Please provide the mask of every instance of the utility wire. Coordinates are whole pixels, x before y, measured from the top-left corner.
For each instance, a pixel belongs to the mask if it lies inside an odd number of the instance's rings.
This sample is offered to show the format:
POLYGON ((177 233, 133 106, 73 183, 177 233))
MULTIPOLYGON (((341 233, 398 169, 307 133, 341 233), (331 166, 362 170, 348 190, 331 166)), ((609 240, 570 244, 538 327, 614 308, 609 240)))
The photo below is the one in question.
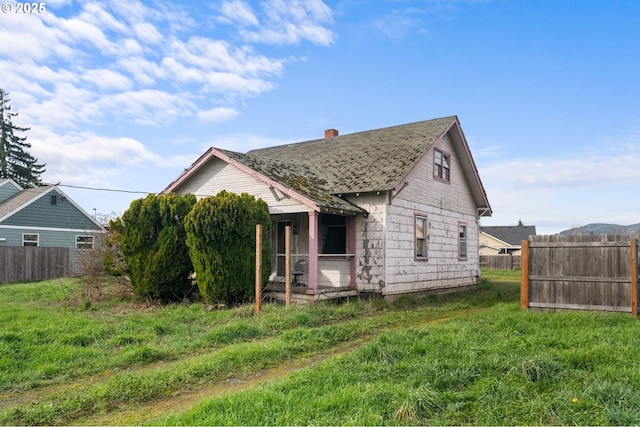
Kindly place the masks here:
POLYGON ((101 191, 118 192, 122 193, 141 194, 157 194, 159 193, 142 191, 128 190, 117 189, 101 188, 81 186, 78 186, 66 184, 62 184, 58 183, 57 186, 62 187, 81 189, 96 191, 101 191))

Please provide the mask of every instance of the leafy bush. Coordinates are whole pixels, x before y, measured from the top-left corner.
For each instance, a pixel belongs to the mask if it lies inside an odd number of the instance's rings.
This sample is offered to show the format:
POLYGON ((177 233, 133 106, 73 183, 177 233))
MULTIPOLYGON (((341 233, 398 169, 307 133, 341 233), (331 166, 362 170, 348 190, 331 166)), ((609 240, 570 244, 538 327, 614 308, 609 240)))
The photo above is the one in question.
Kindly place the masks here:
POLYGON ((255 268, 256 224, 262 224, 263 239, 262 244, 262 262, 263 280, 267 281, 270 271, 270 242, 268 237, 271 226, 268 207, 264 201, 246 193, 239 195, 223 191, 214 196, 202 199, 196 204, 185 219, 185 227, 187 234, 187 244, 196 275, 200 294, 209 302, 235 305, 253 300, 255 278, 255 268))
POLYGON ((190 288, 189 274, 193 271, 186 243, 186 233, 184 227, 184 219, 196 202, 196 197, 190 194, 182 195, 172 193, 158 196, 152 195, 133 201, 122 217, 123 226, 121 239, 122 251, 129 267, 131 283, 137 296, 152 299, 173 300, 183 298, 190 288))

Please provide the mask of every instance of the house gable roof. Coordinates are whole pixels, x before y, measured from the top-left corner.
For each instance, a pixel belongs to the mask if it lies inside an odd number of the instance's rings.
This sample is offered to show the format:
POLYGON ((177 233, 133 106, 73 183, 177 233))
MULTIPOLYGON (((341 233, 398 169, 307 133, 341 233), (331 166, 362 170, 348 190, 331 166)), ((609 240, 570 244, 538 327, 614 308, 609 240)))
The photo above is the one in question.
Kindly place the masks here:
POLYGON ((393 190, 398 191, 410 173, 436 143, 447 134, 451 136, 475 202, 484 215, 490 216, 491 210, 486 193, 479 177, 476 166, 456 115, 441 118, 303 142, 248 151, 248 155, 272 158, 291 163, 303 165, 326 181, 325 189, 333 194, 349 194, 393 190))
POLYGON ((536 230, 535 226, 482 226, 481 231, 512 246, 520 246, 523 240, 528 240, 530 235, 536 235, 536 230))
POLYGON ((447 131, 455 117, 443 118, 355 133, 250 151, 248 154, 304 165, 322 176, 326 181, 327 189, 333 193, 338 194, 392 190, 396 187, 433 143, 447 131))
POLYGON ((19 216, 19 214, 27 209, 43 197, 51 193, 55 193, 63 198, 68 202, 88 220, 87 223, 91 223, 98 230, 104 230, 104 227, 79 206, 55 185, 45 185, 37 187, 29 188, 23 190, 4 201, 0 203, 0 224, 16 221, 15 217, 19 216))
MULTIPOLYGON (((410 173, 436 143, 446 135, 450 135, 466 177, 468 186, 480 213, 490 216, 491 209, 465 138, 461 130, 457 116, 450 116, 436 119, 308 141, 254 150, 244 154, 213 148, 208 151, 221 158, 220 154, 256 172, 262 180, 274 182, 322 206, 350 208, 355 211, 360 209, 337 196, 348 194, 395 190, 399 191, 410 173)), ((163 193, 175 190, 204 164, 202 157, 166 188, 163 193)))
POLYGON ((19 192, 23 190, 21 186, 16 183, 11 179, 3 178, 5 179, 0 179, 0 202, 5 200, 19 192))
POLYGON ((325 182, 306 166, 284 162, 274 159, 249 155, 228 150, 211 148, 179 177, 161 192, 165 193, 174 191, 191 175, 214 157, 222 160, 244 171, 270 186, 295 199, 317 211, 328 211, 338 213, 363 213, 363 210, 347 201, 328 192, 324 187, 325 182))

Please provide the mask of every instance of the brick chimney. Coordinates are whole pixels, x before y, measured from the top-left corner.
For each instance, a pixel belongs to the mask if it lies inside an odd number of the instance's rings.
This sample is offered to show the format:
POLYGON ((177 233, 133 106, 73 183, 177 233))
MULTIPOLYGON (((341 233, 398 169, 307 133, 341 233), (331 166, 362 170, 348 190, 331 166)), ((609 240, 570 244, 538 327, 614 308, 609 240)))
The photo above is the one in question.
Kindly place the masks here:
POLYGON ((339 135, 339 134, 338 130, 334 129, 328 129, 324 131, 325 137, 325 139, 329 139, 339 135))

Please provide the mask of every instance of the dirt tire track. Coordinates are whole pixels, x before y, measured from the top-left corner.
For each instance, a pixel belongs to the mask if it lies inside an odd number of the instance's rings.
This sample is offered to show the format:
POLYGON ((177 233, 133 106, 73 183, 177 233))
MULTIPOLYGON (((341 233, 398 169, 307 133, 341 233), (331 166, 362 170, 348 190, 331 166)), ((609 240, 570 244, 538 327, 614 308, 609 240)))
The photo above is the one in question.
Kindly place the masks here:
POLYGON ((358 349, 383 333, 390 330, 409 327, 425 327, 440 323, 460 316, 472 314, 484 310, 475 308, 452 316, 448 316, 430 320, 425 322, 410 322, 392 326, 378 333, 363 337, 314 354, 301 357, 272 368, 268 368, 245 376, 228 378, 222 382, 218 382, 206 385, 200 385, 185 391, 181 391, 174 395, 138 405, 132 409, 130 405, 115 409, 109 413, 95 415, 85 418, 75 420, 74 425, 140 425, 151 420, 172 414, 183 412, 197 405, 201 400, 235 392, 245 391, 271 381, 283 378, 293 373, 358 349))
MULTIPOLYGON (((74 425, 138 425, 165 415, 183 412, 196 405, 203 399, 251 389, 267 382, 281 378, 314 365, 355 350, 374 339, 384 332, 396 329, 412 327, 425 327, 440 323, 451 319, 484 311, 485 307, 474 307, 461 310, 424 321, 405 319, 387 325, 372 333, 318 352, 303 355, 274 367, 265 369, 243 376, 232 377, 207 384, 200 384, 176 391, 173 395, 165 397, 157 397, 152 401, 120 405, 107 413, 93 414, 83 417, 78 417, 70 422, 74 425)), ((199 357, 212 352, 208 351, 168 361, 161 361, 130 369, 114 370, 75 380, 65 384, 56 384, 20 392, 0 395, 0 409, 46 400, 60 393, 73 389, 79 392, 85 387, 108 380, 116 375, 160 369, 199 357)))

